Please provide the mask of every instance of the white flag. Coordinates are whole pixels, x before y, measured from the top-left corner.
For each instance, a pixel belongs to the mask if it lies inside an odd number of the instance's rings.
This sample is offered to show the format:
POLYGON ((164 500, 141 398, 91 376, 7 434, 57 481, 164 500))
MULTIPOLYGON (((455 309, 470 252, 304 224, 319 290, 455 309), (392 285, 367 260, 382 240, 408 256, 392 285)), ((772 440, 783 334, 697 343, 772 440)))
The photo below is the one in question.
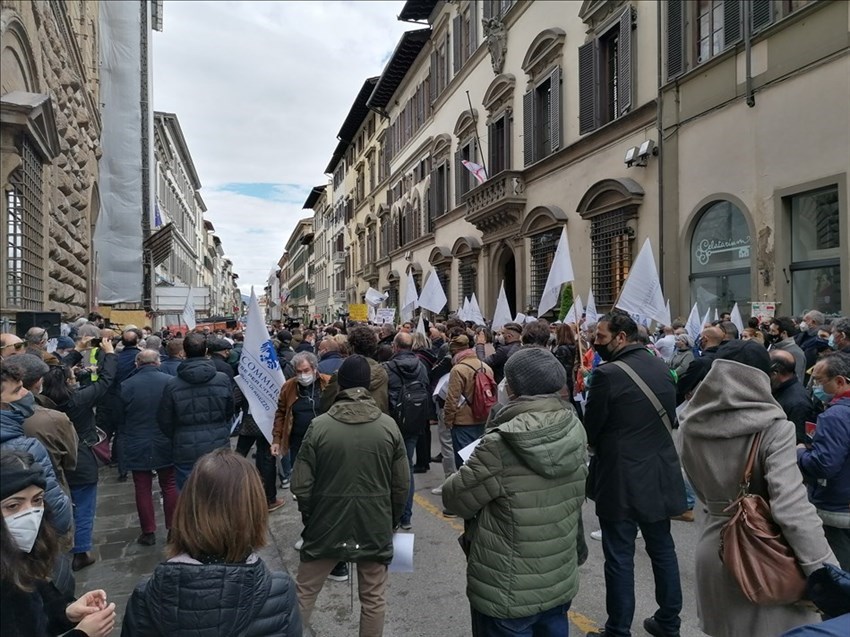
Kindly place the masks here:
POLYGON ((420 333, 427 336, 424 325, 424 318, 422 313, 420 313, 420 314, 416 330, 416 332, 420 333))
POLYGON ((252 415, 260 430, 269 442, 272 443, 272 429, 280 391, 284 381, 283 373, 273 344, 269 337, 255 293, 252 289, 248 310, 247 323, 244 335, 244 342, 238 368, 239 374, 235 380, 247 400, 252 415))
POLYGON ((738 330, 739 336, 744 331, 744 326, 742 318, 737 302, 733 306, 730 317, 730 321, 735 325, 738 330))
POLYGON ((470 315, 470 302, 469 297, 465 297, 462 305, 458 312, 459 318, 465 322, 471 320, 469 317, 470 315))
POLYGON ((366 292, 364 297, 365 301, 369 306, 374 307, 378 307, 387 299, 388 295, 381 292, 371 287, 369 287, 366 292))
POLYGON ((504 281, 502 281, 498 298, 493 316, 491 327, 494 331, 501 329, 506 323, 511 322, 512 319, 509 306, 504 287, 504 281))
POLYGON ((402 321, 411 321, 414 315, 414 311, 418 306, 418 297, 412 270, 408 274, 408 276, 405 297, 400 313, 400 317, 402 321))
POLYGON ((183 309, 182 318, 187 327, 190 332, 196 328, 196 321, 193 296, 192 288, 190 285, 188 292, 187 299, 183 309))
POLYGON ((574 277, 570 254, 569 244, 567 236, 566 226, 563 226, 561 235, 540 301, 538 305, 538 317, 543 315, 559 303, 562 284, 572 281, 574 277))
POLYGON ((666 322, 661 324, 669 328, 672 324, 672 315, 671 311, 670 302, 667 298, 666 305, 666 322))
POLYGON ((488 178, 485 168, 481 165, 467 160, 462 160, 461 162, 464 167, 471 172, 479 184, 483 184, 488 178))
POLYGON ((702 320, 702 323, 700 327, 700 331, 702 331, 703 327, 706 325, 710 324, 710 308, 708 308, 702 320))
POLYGON ((666 306, 650 242, 647 237, 638 256, 632 266, 615 306, 633 315, 639 316, 646 322, 654 320, 661 324, 667 324, 668 319, 666 306))
POLYGON ((685 327, 687 333, 692 339, 695 344, 702 330, 702 325, 700 322, 700 318, 698 308, 698 304, 694 303, 687 320, 685 327))
POLYGON ((715 308, 714 315, 714 321, 718 321, 719 319, 718 308, 715 308))
POLYGON ((589 290, 587 305, 585 309, 585 316, 587 323, 597 323, 599 318, 595 303, 595 301, 591 287, 589 290))
POLYGON ((469 310, 469 320, 473 322, 477 325, 484 325, 485 321, 476 297, 474 291, 470 299, 469 310))
POLYGON ((424 285, 419 298, 419 305, 437 314, 442 311, 447 302, 447 298, 436 272, 432 270, 424 285))
POLYGON ((580 323, 584 310, 580 296, 581 295, 576 295, 573 303, 562 321, 565 323, 578 325, 580 323))

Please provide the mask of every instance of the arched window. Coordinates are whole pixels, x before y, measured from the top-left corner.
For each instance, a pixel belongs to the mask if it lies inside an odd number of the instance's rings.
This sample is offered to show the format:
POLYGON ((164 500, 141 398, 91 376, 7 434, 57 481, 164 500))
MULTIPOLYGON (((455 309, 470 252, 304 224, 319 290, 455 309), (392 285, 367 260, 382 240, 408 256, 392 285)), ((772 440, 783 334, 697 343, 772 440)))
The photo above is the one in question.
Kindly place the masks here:
POLYGON ((701 308, 714 307, 721 311, 729 311, 737 301, 742 312, 748 309, 751 298, 751 279, 750 275, 751 259, 751 239, 749 226, 743 212, 731 201, 719 200, 710 203, 701 213, 694 228, 690 248, 690 277, 691 303, 697 302, 701 308))

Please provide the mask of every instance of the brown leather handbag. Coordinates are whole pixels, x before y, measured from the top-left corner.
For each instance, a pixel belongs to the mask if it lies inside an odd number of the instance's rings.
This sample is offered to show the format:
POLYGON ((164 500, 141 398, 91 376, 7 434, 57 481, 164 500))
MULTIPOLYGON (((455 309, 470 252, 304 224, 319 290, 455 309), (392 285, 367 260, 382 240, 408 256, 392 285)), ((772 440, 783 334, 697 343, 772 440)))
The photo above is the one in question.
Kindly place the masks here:
POLYGON ((730 519, 723 526, 720 533, 720 559, 739 585, 745 597, 752 603, 762 605, 782 605, 800 601, 805 593, 806 580, 793 551, 783 536, 780 528, 772 518, 768 502, 758 494, 750 493, 749 489, 755 460, 762 436, 760 431, 753 439, 743 476, 739 497, 724 511, 732 513, 730 519))

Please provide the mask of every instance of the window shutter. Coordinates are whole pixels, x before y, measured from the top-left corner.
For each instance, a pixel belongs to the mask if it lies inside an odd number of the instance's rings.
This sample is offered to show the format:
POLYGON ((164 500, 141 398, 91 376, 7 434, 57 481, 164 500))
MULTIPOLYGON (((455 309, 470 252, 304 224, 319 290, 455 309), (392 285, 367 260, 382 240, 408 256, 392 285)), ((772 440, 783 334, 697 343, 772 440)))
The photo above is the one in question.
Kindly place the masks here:
POLYGON ((493 123, 492 123, 487 126, 488 152, 488 162, 487 162, 489 170, 493 171, 497 165, 498 161, 496 158, 496 145, 494 142, 495 135, 493 123))
POLYGON ((523 99, 523 127, 524 165, 527 166, 534 162, 534 91, 532 90, 524 94, 523 99))
POLYGON ((470 24, 469 29, 470 33, 469 46, 469 57, 475 52, 478 47, 478 4, 477 0, 473 0, 470 2, 469 15, 470 24))
POLYGON ((429 229, 433 228, 433 222, 437 208, 436 203, 437 177, 437 170, 432 170, 430 174, 430 181, 428 189, 428 207, 429 229))
POLYGON ((492 10, 493 0, 483 0, 483 20, 489 20, 492 16, 492 10))
POLYGON ((504 116, 503 136, 504 134, 504 147, 502 165, 503 170, 508 170, 512 168, 511 153, 511 138, 512 127, 511 118, 507 112, 504 116))
POLYGON ((438 60, 438 54, 436 50, 431 52, 430 69, 430 77, 429 86, 430 102, 433 104, 437 97, 438 60))
POLYGON ((458 15, 453 18, 453 61, 454 73, 458 72, 461 66, 462 32, 462 17, 458 15))
POLYGON ((596 41, 594 40, 579 47, 578 53, 579 69, 579 133, 583 134, 592 131, 597 127, 596 120, 596 41))
POLYGON ((619 21, 619 39, 618 84, 617 88, 620 113, 614 115, 624 114, 630 110, 632 99, 632 20, 633 16, 631 7, 627 7, 619 21))
POLYGON ((550 133, 550 148, 552 153, 560 148, 561 134, 560 126, 561 122, 561 70, 558 65, 552 71, 550 75, 550 103, 549 107, 550 133))
POLYGON ((456 205, 461 205, 462 185, 461 181, 463 177, 463 173, 466 169, 462 166, 461 161, 462 157, 460 148, 455 153, 455 197, 456 205))
POLYGON ((684 70, 684 12, 683 0, 669 0, 667 4, 667 22, 666 26, 667 32, 666 52, 667 76, 668 81, 680 75, 684 70))
POLYGON ((724 0, 723 14, 724 30, 724 47, 727 48, 731 46, 741 39, 742 32, 741 15, 741 4, 739 0, 724 0))
POLYGON ((751 7, 752 29, 754 33, 765 27, 771 23, 773 18, 771 10, 771 0, 752 0, 751 7))

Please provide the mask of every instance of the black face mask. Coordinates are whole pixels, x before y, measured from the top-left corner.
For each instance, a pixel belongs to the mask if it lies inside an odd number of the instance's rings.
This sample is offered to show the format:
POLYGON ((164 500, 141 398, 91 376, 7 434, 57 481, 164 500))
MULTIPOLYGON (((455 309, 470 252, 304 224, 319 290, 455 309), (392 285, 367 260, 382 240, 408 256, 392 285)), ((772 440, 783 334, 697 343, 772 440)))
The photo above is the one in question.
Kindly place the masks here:
POLYGON ((612 348, 613 340, 608 343, 604 345, 599 344, 595 344, 594 348, 595 350, 603 361, 608 361, 614 356, 615 352, 612 348))
POLYGON ((780 335, 778 335, 766 334, 765 337, 766 341, 771 344, 776 343, 782 340, 780 335))

